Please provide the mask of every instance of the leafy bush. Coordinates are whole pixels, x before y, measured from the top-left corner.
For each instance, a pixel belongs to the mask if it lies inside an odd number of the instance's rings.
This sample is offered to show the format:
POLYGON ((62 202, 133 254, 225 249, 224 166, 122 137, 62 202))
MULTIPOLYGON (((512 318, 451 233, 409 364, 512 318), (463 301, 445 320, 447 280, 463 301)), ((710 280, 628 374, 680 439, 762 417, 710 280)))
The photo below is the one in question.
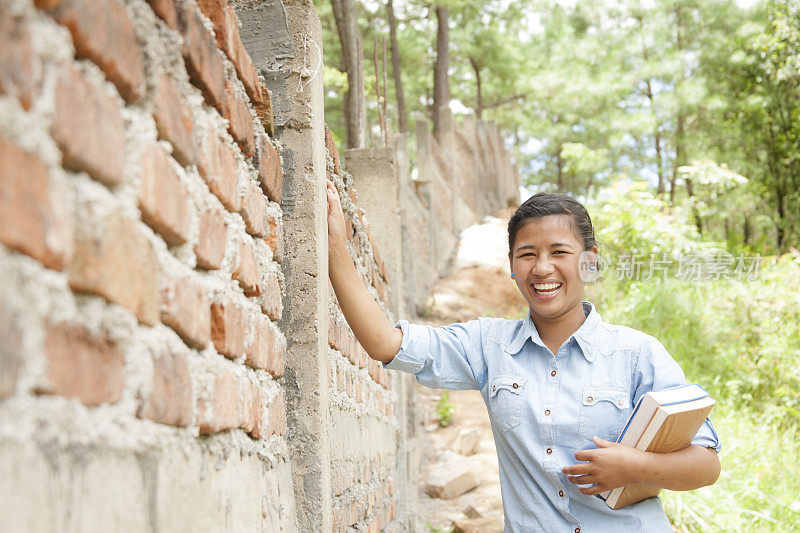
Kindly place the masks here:
POLYGON ((450 423, 452 416, 457 409, 457 406, 449 400, 449 392, 445 389, 441 395, 440 399, 437 403, 436 408, 436 416, 441 427, 445 427, 450 423))
MULTIPOLYGON (((764 258, 754 280, 724 277, 699 281, 675 278, 674 271, 664 278, 619 279, 609 272, 598 282, 588 287, 588 296, 606 320, 649 332, 661 341, 685 371, 688 381, 701 383, 719 401, 712 416, 722 440, 722 474, 716 485, 690 492, 664 492, 663 499, 666 512, 677 531, 789 531, 800 522, 800 506, 794 473, 800 468, 800 278, 800 253, 764 258)), ((667 208, 661 200, 635 185, 621 184, 601 191, 600 200, 589 206, 602 247, 601 254, 613 265, 622 254, 665 254, 672 259, 703 250, 724 253, 722 244, 701 242, 687 210, 667 208)))

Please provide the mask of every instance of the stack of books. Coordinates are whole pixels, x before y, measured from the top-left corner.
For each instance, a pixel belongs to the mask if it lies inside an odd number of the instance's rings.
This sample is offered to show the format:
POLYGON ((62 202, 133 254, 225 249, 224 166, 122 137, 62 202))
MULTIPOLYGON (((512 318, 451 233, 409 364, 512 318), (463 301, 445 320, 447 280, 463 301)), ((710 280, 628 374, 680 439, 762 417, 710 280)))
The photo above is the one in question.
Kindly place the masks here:
MULTIPOLYGON (((692 384, 647 393, 641 398, 628 420, 617 442, 646 452, 663 453, 678 451, 688 447, 716 403, 700 385, 692 384)), ((630 484, 599 494, 611 509, 618 509, 657 495, 661 489, 657 487, 643 484, 630 484)))

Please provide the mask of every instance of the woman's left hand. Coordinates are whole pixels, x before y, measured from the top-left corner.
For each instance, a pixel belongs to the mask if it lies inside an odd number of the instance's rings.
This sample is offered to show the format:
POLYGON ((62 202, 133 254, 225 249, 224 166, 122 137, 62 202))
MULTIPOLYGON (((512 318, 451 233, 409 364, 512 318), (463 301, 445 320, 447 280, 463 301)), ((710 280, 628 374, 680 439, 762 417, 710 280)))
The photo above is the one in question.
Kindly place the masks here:
POLYGON ((596 436, 593 439, 598 449, 581 450, 574 453, 575 459, 583 463, 562 468, 562 472, 568 475, 569 482, 579 485, 592 485, 579 488, 580 492, 587 495, 593 495, 628 484, 638 482, 639 476, 646 461, 646 452, 618 443, 607 441, 596 436))

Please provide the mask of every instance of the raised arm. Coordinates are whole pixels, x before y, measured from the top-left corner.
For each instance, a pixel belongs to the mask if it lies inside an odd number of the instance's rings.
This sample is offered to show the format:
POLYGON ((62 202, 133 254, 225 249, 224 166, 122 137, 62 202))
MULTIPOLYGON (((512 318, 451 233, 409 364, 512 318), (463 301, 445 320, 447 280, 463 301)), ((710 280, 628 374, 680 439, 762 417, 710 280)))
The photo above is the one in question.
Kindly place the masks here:
POLYGON ((359 342, 371 358, 386 363, 390 362, 401 348, 402 334, 400 329, 393 327, 377 303, 372 297, 357 272, 347 248, 345 232, 345 222, 338 193, 333 183, 328 179, 326 184, 329 251, 329 276, 341 309, 351 329, 359 342))

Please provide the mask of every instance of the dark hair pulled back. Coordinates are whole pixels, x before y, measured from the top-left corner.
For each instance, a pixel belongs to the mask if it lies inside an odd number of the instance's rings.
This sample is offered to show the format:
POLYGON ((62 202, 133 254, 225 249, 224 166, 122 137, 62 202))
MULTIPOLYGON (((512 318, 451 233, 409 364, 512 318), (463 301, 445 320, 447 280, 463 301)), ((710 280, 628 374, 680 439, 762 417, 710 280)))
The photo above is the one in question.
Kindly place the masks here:
POLYGON ((582 204, 571 197, 562 194, 546 193, 537 193, 522 203, 509 220, 508 227, 509 253, 513 253, 513 248, 517 234, 527 221, 553 215, 566 215, 570 217, 571 223, 576 234, 583 243, 584 250, 589 250, 596 245, 593 226, 589 214, 582 204))

